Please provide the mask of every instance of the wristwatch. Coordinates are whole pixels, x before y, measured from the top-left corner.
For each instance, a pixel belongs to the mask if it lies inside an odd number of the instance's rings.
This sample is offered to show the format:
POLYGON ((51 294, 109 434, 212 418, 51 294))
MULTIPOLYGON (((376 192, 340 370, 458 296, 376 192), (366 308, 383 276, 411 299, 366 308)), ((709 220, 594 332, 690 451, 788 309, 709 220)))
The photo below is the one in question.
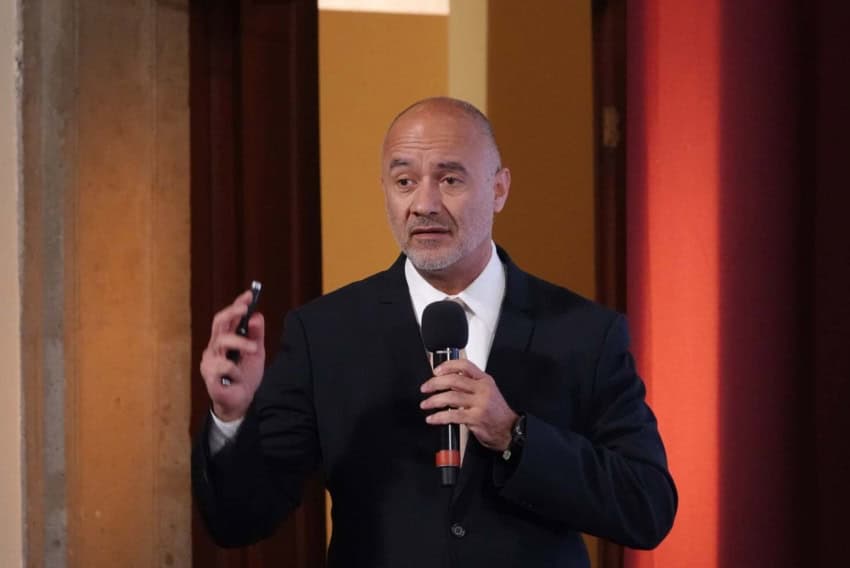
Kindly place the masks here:
POLYGON ((525 413, 520 413, 511 430, 511 440, 507 449, 504 450, 502 454, 502 459, 505 461, 510 461, 512 456, 517 453, 524 446, 526 439, 526 417, 525 413))

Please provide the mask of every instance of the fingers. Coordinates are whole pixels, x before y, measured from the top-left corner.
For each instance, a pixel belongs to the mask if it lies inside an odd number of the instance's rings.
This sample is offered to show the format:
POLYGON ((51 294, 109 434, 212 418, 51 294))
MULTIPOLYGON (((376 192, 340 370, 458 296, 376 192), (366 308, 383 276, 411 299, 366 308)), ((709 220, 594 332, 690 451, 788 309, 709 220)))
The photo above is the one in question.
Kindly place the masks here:
MULTIPOLYGON (((420 388, 421 392, 427 394, 433 394, 420 403, 421 408, 426 410, 450 407, 455 409, 468 408, 475 406, 481 393, 487 388, 492 381, 487 375, 481 371, 473 364, 464 360, 457 360, 444 363, 435 369, 436 376, 423 383, 420 388)), ((450 422, 458 422, 459 418, 456 413, 450 421, 446 415, 442 417, 450 422)), ((437 416, 443 413, 438 413, 430 416, 437 416)))
POLYGON ((248 336, 255 341, 261 349, 264 344, 264 336, 265 326, 264 317, 260 312, 255 312, 250 319, 248 325, 248 336))
POLYGON ((247 305, 243 304, 232 304, 215 314, 212 323, 210 342, 212 343, 218 335, 229 332, 236 328, 239 320, 247 311, 247 305))
POLYGON ((247 338, 239 335, 234 331, 242 317, 246 314, 253 295, 249 290, 239 295, 231 304, 215 314, 212 322, 209 343, 202 356, 200 370, 212 403, 213 411, 221 418, 227 420, 238 418, 244 415, 261 380, 265 360, 264 337, 265 325, 263 316, 259 313, 254 313, 248 322, 247 338), (239 351, 242 355, 239 365, 226 357, 228 351, 239 351))
POLYGON ((510 430, 517 416, 506 402, 493 378, 466 360, 453 360, 442 364, 435 369, 435 375, 420 387, 421 392, 430 395, 419 404, 422 410, 437 410, 426 416, 426 422, 431 425, 464 424, 483 446, 495 450, 502 450, 510 444, 510 430))
POLYGON ((240 319, 247 312, 247 304, 235 303, 216 314, 213 320, 211 336, 207 348, 216 354, 221 354, 230 349, 235 349, 247 354, 264 353, 264 346, 265 324, 263 315, 257 311, 253 314, 248 323, 248 337, 244 338, 232 332, 240 319))
POLYGON ((238 366, 231 361, 223 357, 215 355, 208 350, 203 355, 200 367, 200 371, 209 390, 220 386, 222 377, 228 377, 232 383, 242 382, 242 375, 238 366))
POLYGON ((435 376, 449 375, 454 374, 461 374, 473 379, 482 379, 489 376, 470 361, 465 359, 458 359, 456 360, 450 360, 443 363, 434 369, 435 376))
POLYGON ((466 393, 448 390, 436 394, 420 402, 420 406, 423 410, 448 408, 446 407, 458 409, 473 406, 475 402, 473 395, 466 393))
POLYGON ((234 304, 242 304, 246 306, 252 301, 253 295, 250 289, 248 289, 241 294, 234 300, 234 304))
POLYGON ((433 377, 421 385, 420 390, 424 393, 429 393, 446 390, 455 390, 470 393, 475 392, 477 380, 464 375, 455 373, 453 374, 442 375, 433 377))
POLYGON ((435 425, 452 423, 461 424, 468 424, 474 421, 479 413, 481 404, 479 389, 486 384, 463 374, 458 374, 463 368, 467 371, 481 373, 473 365, 463 366, 437 367, 443 371, 450 370, 453 374, 445 374, 433 377, 424 383, 420 389, 423 393, 434 393, 419 404, 423 410, 444 409, 426 416, 426 422, 435 425))
POLYGON ((431 414, 426 417, 426 422, 431 425, 460 424, 464 424, 468 425, 474 423, 473 413, 470 409, 462 408, 449 408, 442 411, 431 414))
POLYGON ((228 332, 235 328, 239 320, 246 312, 252 297, 251 291, 248 290, 237 297, 232 304, 228 306, 216 313, 213 319, 211 333, 211 342, 216 335, 228 332))
POLYGON ((257 353, 259 346, 259 342, 253 339, 246 338, 233 333, 227 333, 218 336, 214 344, 210 346, 211 350, 217 355, 232 349, 248 354, 252 354, 257 353))

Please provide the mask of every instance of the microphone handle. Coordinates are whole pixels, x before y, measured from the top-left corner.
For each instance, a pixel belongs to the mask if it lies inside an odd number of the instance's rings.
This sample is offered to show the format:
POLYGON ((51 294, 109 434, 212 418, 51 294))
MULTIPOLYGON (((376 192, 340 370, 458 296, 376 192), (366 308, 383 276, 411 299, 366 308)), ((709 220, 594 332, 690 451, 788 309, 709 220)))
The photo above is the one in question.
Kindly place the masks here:
MULTIPOLYGON (((451 423, 441 427, 439 448, 435 455, 435 464, 440 472, 442 486, 455 486, 458 477, 460 466, 460 425, 451 423)), ((460 359, 460 350, 456 348, 449 348, 432 352, 434 369, 445 361, 460 359)))

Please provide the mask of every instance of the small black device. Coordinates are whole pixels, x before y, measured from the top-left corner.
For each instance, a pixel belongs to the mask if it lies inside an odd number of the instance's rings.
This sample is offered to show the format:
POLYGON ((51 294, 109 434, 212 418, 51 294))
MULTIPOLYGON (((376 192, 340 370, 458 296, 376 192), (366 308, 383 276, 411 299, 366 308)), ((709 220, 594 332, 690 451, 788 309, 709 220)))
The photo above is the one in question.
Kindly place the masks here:
MULTIPOLYGON (((256 308, 262 288, 262 284, 258 281, 254 280, 251 284, 251 288, 252 298, 247 310, 240 320, 235 331, 236 334, 243 337, 247 337, 248 333, 248 323, 256 308)), ((241 358, 241 351, 234 349, 229 349, 226 353, 226 358, 238 364, 241 358)), ((221 378, 221 384, 227 386, 231 384, 231 380, 226 376, 221 378)))

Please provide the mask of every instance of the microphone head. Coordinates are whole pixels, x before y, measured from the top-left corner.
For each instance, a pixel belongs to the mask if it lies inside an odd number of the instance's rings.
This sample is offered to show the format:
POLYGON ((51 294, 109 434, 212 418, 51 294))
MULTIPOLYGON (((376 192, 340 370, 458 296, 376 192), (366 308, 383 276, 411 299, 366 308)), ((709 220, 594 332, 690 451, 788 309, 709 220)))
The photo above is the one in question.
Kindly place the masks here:
POLYGON ((449 300, 430 303, 423 312, 421 330, 424 343, 427 350, 432 352, 450 348, 464 349, 468 340, 468 325, 465 312, 459 303, 449 300))

